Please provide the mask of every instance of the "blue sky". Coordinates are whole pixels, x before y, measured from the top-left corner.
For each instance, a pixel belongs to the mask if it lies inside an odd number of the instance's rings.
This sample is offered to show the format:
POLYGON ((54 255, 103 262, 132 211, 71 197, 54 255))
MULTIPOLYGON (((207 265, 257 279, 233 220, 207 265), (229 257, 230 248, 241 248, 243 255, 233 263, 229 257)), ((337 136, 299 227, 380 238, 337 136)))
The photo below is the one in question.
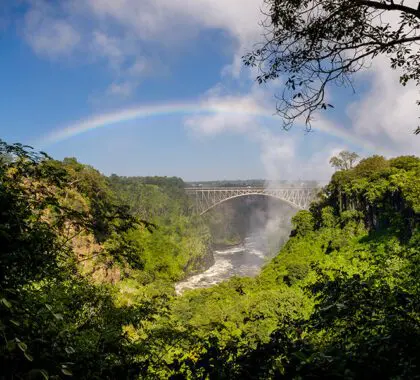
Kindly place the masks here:
POLYGON ((391 72, 386 59, 380 59, 366 72, 356 77, 357 95, 346 89, 331 89, 329 96, 337 108, 320 116, 314 124, 314 132, 307 134, 299 124, 288 132, 282 130, 280 119, 261 115, 275 113, 274 93, 282 87, 281 79, 270 86, 258 86, 254 81, 255 73, 241 64, 241 56, 260 40, 261 1, 257 0, 111 0, 69 0, 65 2, 36 0, 11 1, 0 4, 0 81, 3 95, 0 99, 0 137, 8 142, 19 142, 31 144, 59 159, 73 155, 82 162, 91 164, 105 174, 182 176, 186 180, 263 178, 274 179, 327 179, 331 173, 328 158, 343 149, 355 150, 362 155, 376 153, 388 155, 419 154, 419 145, 412 134, 417 116, 416 100, 418 93, 416 88, 399 86, 397 73, 391 72), (103 120, 105 115, 124 115, 127 109, 163 108, 178 104, 176 112, 125 119, 121 122, 96 125, 86 132, 53 141, 50 137, 66 128, 74 128, 93 118, 103 120))

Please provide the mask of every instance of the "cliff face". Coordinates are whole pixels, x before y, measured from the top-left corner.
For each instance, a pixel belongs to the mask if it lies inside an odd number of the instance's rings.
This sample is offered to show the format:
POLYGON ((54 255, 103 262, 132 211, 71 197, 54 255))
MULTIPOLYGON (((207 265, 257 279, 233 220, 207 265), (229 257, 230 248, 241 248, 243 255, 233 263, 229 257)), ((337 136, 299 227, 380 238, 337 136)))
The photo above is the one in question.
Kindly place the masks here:
POLYGON ((184 278, 188 277, 191 275, 205 271, 214 265, 215 261, 213 252, 215 247, 211 244, 207 244, 201 255, 192 257, 185 268, 184 273, 184 278))

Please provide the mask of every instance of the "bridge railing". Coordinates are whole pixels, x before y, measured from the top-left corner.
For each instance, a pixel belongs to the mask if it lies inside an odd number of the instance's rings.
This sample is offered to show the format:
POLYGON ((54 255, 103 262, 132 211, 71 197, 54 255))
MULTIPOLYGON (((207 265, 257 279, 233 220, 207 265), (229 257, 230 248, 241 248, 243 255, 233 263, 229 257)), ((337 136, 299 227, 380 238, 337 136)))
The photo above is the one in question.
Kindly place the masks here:
POLYGON ((268 190, 266 191, 273 190, 318 190, 321 188, 307 187, 188 187, 183 189, 186 191, 216 191, 221 190, 219 191, 232 190, 268 190))
POLYGON ((186 193, 194 198, 196 205, 197 213, 203 214, 215 206, 227 200, 242 196, 254 195, 264 195, 276 198, 282 200, 299 209, 307 209, 310 203, 315 197, 319 190, 319 188, 300 187, 279 187, 275 188, 270 187, 266 188, 262 187, 195 187, 185 188, 186 193))

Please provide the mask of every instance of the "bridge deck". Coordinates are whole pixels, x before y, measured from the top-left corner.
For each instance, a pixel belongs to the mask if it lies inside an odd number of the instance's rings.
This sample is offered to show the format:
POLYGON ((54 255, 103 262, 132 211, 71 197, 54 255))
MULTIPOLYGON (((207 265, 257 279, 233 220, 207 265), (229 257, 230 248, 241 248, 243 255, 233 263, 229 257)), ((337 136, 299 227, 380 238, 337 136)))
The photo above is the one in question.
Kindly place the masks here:
POLYGON ((229 199, 232 199, 238 197, 252 195, 264 195, 276 198, 284 201, 299 209, 307 209, 319 190, 318 188, 286 187, 269 188, 259 187, 195 187, 191 188, 185 188, 186 193, 195 199, 196 209, 200 215, 206 212, 217 205, 229 199))
POLYGON ((186 192, 187 191, 197 191, 195 190, 202 191, 207 191, 209 190, 214 191, 235 190, 271 190, 275 189, 288 190, 292 190, 317 189, 319 188, 307 187, 187 187, 189 188, 184 188, 186 192))

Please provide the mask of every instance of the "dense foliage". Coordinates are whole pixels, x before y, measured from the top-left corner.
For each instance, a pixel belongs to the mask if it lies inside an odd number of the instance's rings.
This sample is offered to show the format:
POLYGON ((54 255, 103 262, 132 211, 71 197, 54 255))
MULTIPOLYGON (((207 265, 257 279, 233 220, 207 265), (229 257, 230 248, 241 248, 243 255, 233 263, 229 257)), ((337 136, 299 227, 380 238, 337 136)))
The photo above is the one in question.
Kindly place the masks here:
POLYGON ((144 279, 148 282, 161 278, 173 281, 178 280, 195 271, 204 268, 212 262, 212 255, 210 250, 211 238, 209 228, 204 224, 202 219, 192 213, 192 205, 184 191, 185 184, 180 178, 154 177, 119 177, 113 174, 109 180, 111 187, 118 196, 122 203, 129 206, 131 214, 137 217, 145 219, 156 226, 152 234, 145 230, 131 232, 130 236, 142 249, 141 257, 144 263, 144 279))
POLYGON ((187 374, 206 374, 212 378, 419 378, 420 370, 417 364, 420 352, 420 297, 418 279, 420 267, 419 244, 420 160, 415 157, 400 157, 388 160, 377 155, 361 161, 355 168, 336 172, 317 203, 313 204, 310 211, 300 211, 292 220, 294 227, 293 236, 277 256, 255 280, 235 279, 212 289, 190 292, 177 300, 178 308, 176 312, 184 324, 188 320, 200 343, 195 343, 194 350, 201 353, 193 360, 185 359, 180 370, 187 374))
MULTIPOLYGON (((130 312, 116 308, 113 301, 112 290, 104 286, 95 286, 77 271, 77 258, 70 242, 79 234, 97 234, 105 243, 114 234, 123 234, 136 225, 136 220, 97 188, 97 197, 87 198, 82 197, 82 191, 92 190, 89 180, 94 178, 95 172, 88 171, 82 173, 83 181, 79 181, 62 165, 50 159, 44 154, 38 155, 19 145, 9 146, 1 141, 0 196, 1 211, 0 256, 1 271, 0 284, 1 377, 6 378, 56 378, 73 375, 77 377, 95 378, 114 377, 121 373, 140 372, 134 363, 132 349, 123 343, 126 339, 122 333, 122 325, 132 320, 137 322, 150 313, 145 304, 141 307, 133 306, 130 312), (84 188, 76 192, 75 181, 84 188)), ((119 246, 114 260, 129 262, 130 253, 119 246)))
MULTIPOLYGON (((21 145, 8 145, 2 142, 0 158, 0 378, 55 378, 106 379, 125 378, 176 379, 375 378, 412 379, 420 377, 418 362, 420 350, 420 243, 419 221, 420 207, 420 159, 410 156, 386 159, 377 155, 363 160, 353 168, 337 171, 309 211, 300 211, 292 218, 293 230, 290 238, 277 256, 254 278, 234 278, 211 288, 188 291, 176 297, 174 282, 211 264, 209 225, 192 215, 182 180, 176 178, 104 176, 94 169, 69 158, 60 163, 21 145)), ((221 216, 215 212, 213 222, 221 216)))
POLYGON ((160 187, 145 188, 156 198, 140 200, 153 215, 137 212, 120 200, 126 194, 114 192, 107 178, 91 167, 79 163, 73 158, 58 162, 45 155, 32 152, 30 148, 19 145, 8 145, 1 142, 0 192, 1 217, 0 226, 0 262, 1 368, 0 377, 54 378, 73 375, 77 378, 100 378, 135 377, 145 368, 150 347, 145 343, 136 345, 130 344, 127 331, 153 321, 158 313, 165 313, 168 293, 173 294, 173 280, 184 276, 196 268, 194 262, 203 265, 199 259, 207 255, 209 241, 207 229, 201 227, 191 228, 191 222, 179 216, 176 224, 172 221, 178 213, 178 205, 186 201, 171 188, 171 197, 161 198, 165 188, 172 185, 171 180, 160 179, 160 187), (145 216, 162 226, 146 221, 145 216), (162 209, 150 209, 157 203, 162 209), (166 226, 163 222, 165 218, 171 222, 166 226))

